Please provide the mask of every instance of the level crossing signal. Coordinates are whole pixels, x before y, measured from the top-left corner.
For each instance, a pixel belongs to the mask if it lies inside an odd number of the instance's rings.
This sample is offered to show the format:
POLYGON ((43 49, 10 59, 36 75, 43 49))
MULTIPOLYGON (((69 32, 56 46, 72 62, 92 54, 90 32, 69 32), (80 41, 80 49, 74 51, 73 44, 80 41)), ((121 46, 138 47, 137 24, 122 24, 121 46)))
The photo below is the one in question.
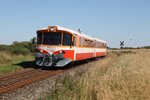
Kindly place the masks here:
POLYGON ((120 48, 123 49, 124 43, 124 41, 120 41, 120 48))

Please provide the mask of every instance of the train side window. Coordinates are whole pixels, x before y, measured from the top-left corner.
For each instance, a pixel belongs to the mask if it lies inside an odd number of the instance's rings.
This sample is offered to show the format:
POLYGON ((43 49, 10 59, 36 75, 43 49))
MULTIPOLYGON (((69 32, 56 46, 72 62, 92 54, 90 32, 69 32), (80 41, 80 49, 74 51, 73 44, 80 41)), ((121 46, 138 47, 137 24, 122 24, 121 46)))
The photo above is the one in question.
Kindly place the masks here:
POLYGON ((63 36, 63 45, 65 45, 70 46, 72 42, 72 35, 70 34, 64 33, 63 36))
POLYGON ((79 47, 82 47, 82 37, 79 37, 79 47))
POLYGON ((76 46, 76 37, 74 35, 74 44, 72 45, 76 46))

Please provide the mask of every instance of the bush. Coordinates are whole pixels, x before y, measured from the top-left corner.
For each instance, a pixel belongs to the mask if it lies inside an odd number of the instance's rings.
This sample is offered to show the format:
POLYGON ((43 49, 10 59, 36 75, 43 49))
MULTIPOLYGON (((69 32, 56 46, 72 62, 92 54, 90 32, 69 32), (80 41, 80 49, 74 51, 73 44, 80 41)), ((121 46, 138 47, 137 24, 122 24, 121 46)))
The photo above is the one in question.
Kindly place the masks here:
POLYGON ((17 43, 10 46, 9 51, 10 51, 14 54, 18 54, 16 55, 23 54, 24 55, 32 53, 29 51, 31 51, 30 48, 29 42, 23 42, 21 43, 17 43))
POLYGON ((0 51, 3 51, 11 53, 13 55, 21 55, 19 54, 25 55, 29 54, 34 51, 32 50, 34 49, 32 43, 28 42, 21 42, 19 43, 14 43, 11 45, 0 45, 0 51))
POLYGON ((142 48, 149 49, 150 49, 150 46, 145 46, 142 48))
POLYGON ((0 45, 0 51, 6 51, 8 47, 7 45, 0 45))

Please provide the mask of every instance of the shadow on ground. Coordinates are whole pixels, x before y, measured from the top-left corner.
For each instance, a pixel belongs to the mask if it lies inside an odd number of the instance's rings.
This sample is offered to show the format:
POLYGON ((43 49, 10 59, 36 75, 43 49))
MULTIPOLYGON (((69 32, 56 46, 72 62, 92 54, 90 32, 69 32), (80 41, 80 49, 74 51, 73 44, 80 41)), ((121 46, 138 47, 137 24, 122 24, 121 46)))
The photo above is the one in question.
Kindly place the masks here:
MULTIPOLYGON (((47 67, 41 67, 36 65, 34 61, 25 61, 14 65, 18 65, 24 68, 24 69, 29 68, 39 69, 46 70, 57 70, 62 69, 63 70, 67 69, 81 65, 83 65, 89 63, 89 62, 98 60, 100 58, 95 58, 93 59, 94 58, 86 60, 81 61, 77 61, 69 64, 63 67, 53 67, 55 66, 47 67)), ((102 58, 101 56, 100 60, 102 58)))
POLYGON ((52 67, 54 66, 49 67, 45 67, 37 66, 35 63, 35 61, 24 61, 22 62, 14 65, 18 65, 24 68, 24 69, 29 68, 39 69, 46 70, 54 70, 61 69, 61 67, 52 67))
POLYGON ((29 68, 38 68, 38 65, 37 67, 34 61, 24 61, 22 62, 14 65, 18 65, 24 68, 24 69, 29 68))

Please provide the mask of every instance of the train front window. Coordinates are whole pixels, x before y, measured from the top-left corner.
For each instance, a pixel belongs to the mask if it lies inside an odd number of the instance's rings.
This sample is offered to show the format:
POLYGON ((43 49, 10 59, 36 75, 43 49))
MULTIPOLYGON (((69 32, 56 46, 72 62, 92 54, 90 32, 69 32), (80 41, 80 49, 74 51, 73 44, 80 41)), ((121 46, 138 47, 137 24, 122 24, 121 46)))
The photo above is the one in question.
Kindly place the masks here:
POLYGON ((61 33, 53 32, 47 32, 43 33, 37 33, 37 43, 39 44, 52 45, 61 45, 61 36, 62 34, 61 33))
POLYGON ((61 45, 61 33, 51 32, 46 32, 48 33, 44 33, 43 44, 50 45, 61 45))

